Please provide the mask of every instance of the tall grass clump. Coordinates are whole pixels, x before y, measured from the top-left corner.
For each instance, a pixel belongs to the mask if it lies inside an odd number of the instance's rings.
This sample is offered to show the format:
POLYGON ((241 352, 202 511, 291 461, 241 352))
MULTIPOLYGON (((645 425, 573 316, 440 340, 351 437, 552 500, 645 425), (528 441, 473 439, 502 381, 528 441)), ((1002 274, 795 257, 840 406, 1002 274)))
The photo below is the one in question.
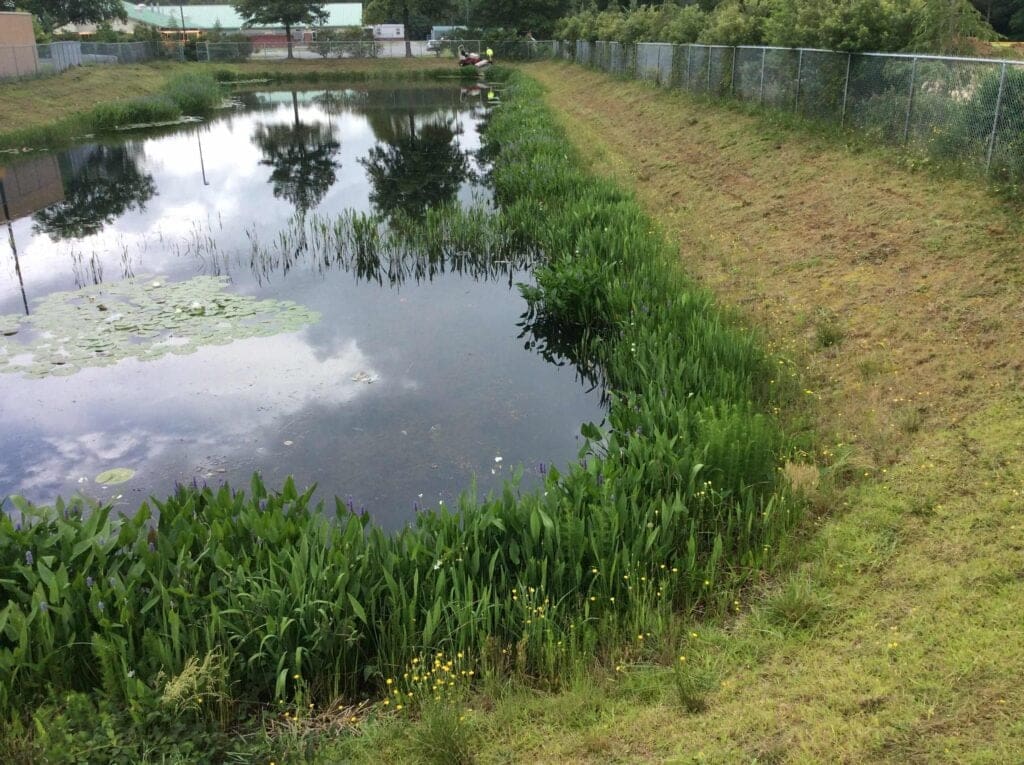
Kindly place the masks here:
POLYGON ((182 108, 171 97, 164 95, 155 95, 131 100, 110 102, 98 105, 92 111, 89 119, 92 129, 99 131, 109 131, 123 126, 173 121, 182 117, 182 108))
POLYGON ((220 86, 214 78, 205 73, 176 75, 168 80, 160 94, 128 100, 100 104, 89 113, 88 121, 94 131, 106 131, 125 126, 174 121, 184 116, 202 116, 210 114, 222 101, 220 86))
POLYGON ((202 72, 198 73, 190 72, 175 75, 168 80, 163 90, 165 95, 176 104, 183 114, 194 116, 202 116, 210 114, 223 100, 220 84, 210 74, 202 72))
MULTIPOLYGON (((796 515, 778 476, 787 441, 770 412, 779 403, 773 362, 756 339, 727 319, 705 292, 682 277, 672 249, 631 197, 610 183, 589 177, 542 105, 537 87, 514 73, 485 137, 497 156, 493 177, 509 238, 542 255, 534 286, 523 288, 533 316, 566 326, 565 343, 587 364, 600 369, 611 407, 606 431, 585 424, 586 443, 577 462, 547 470, 540 489, 522 494, 513 483, 480 503, 466 494, 456 506, 425 510, 400 532, 388 534, 337 501, 333 518, 288 480, 280 491, 268 491, 256 476, 247 492, 186 486, 128 518, 113 518, 108 508, 78 505, 36 509, 18 499, 0 524, 0 713, 18 717, 56 693, 84 692, 129 709, 146 710, 178 695, 168 684, 206 663, 215 668, 203 687, 211 701, 198 712, 224 724, 266 703, 319 705, 407 689, 401 704, 414 707, 423 684, 423 657, 461 678, 513 676, 549 688, 615 651, 628 636, 645 635, 652 651, 674 613, 722 611, 736 588, 766 564, 796 515)), ((380 247, 372 221, 351 219, 337 233, 358 261, 361 246, 380 247)), ((488 230, 479 221, 428 220, 431 242, 488 230)), ((331 239, 326 223, 318 222, 309 235, 331 239)))

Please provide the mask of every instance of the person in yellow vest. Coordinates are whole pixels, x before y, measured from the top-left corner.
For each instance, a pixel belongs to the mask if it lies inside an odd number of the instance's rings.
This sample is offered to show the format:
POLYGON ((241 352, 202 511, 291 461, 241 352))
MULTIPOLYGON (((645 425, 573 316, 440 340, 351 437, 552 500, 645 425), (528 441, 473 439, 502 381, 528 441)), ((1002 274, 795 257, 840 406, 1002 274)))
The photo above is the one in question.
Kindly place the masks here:
POLYGON ((492 49, 489 46, 486 50, 486 56, 488 60, 493 61, 494 54, 492 49))

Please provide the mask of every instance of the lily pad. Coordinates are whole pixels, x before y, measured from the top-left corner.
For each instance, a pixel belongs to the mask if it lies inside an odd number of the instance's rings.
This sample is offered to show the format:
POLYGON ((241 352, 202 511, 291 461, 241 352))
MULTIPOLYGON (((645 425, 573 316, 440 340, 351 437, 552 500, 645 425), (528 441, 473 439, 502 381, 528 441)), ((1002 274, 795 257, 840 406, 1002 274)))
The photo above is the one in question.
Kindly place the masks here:
POLYGON ((67 374, 84 367, 105 365, 128 358, 151 360, 170 353, 187 355, 204 345, 224 345, 240 339, 295 331, 319 319, 319 314, 289 301, 260 300, 227 292, 227 277, 202 276, 171 284, 160 277, 89 286, 73 292, 52 293, 43 299, 29 319, 15 315, 0 316, 0 330, 18 331, 18 338, 0 332, 0 356, 8 360, 0 366, 0 372, 20 372, 35 377, 51 374, 67 374), (12 363, 17 356, 25 356, 25 363, 12 363), (29 337, 22 339, 22 329, 29 329, 29 337))
POLYGON ((135 474, 135 470, 128 468, 115 468, 103 472, 96 476, 95 482, 100 484, 111 485, 123 483, 131 479, 135 474))

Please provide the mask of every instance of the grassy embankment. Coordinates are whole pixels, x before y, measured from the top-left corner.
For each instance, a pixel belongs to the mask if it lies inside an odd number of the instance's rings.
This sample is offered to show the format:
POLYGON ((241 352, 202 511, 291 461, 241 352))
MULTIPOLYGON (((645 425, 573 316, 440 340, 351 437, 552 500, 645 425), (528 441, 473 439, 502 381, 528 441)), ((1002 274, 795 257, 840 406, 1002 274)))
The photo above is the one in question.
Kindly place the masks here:
MULTIPOLYGON (((718 614, 739 608, 736 592, 777 559, 796 512, 778 472, 788 445, 770 409, 788 406, 785 367, 764 352, 757 336, 737 328, 704 291, 684 279, 662 234, 616 184, 588 177, 541 105, 536 87, 519 81, 487 129, 502 236, 547 254, 526 297, 532 309, 528 328, 540 346, 605 379, 612 396, 608 433, 591 428, 581 463, 547 469, 543 490, 520 495, 510 487, 498 498, 418 514, 414 527, 387 536, 342 506, 335 522, 316 512, 292 486, 270 495, 255 481, 247 498, 224 490, 183 490, 158 506, 157 522, 144 510, 130 520, 25 508, 21 527, 0 518, 0 576, 7 605, 0 614, 0 704, 8 717, 7 760, 88 755, 92 762, 133 756, 194 758, 293 754, 307 745, 306 726, 349 726, 355 701, 383 696, 377 711, 414 712, 448 727, 453 735, 437 744, 449 760, 469 726, 458 719, 461 697, 473 676, 492 686, 559 688, 603 665, 670 661, 680 708, 702 709, 711 669, 677 614, 718 614), (256 720, 296 735, 229 739, 233 726, 256 720)), ((492 224, 473 220, 451 227, 431 222, 431 236, 465 237, 475 225, 484 236, 492 224)), ((336 241, 367 243, 346 221, 336 241)))
POLYGON ((194 116, 206 115, 218 104, 223 93, 214 92, 210 84, 213 79, 266 79, 275 82, 315 82, 454 77, 460 76, 450 59, 377 60, 220 63, 208 64, 165 62, 133 65, 84 67, 69 70, 56 76, 20 81, 0 83, 0 149, 41 148, 59 147, 79 136, 90 134, 122 122, 149 122, 175 119, 183 113, 194 116))
MULTIPOLYGON (((671 670, 642 663, 606 670, 555 696, 516 692, 478 696, 467 737, 478 762, 941 763, 1018 763, 1024 750, 1024 642, 1020 641, 1024 596, 1024 402, 1021 393, 1024 273, 1024 216, 976 183, 906 168, 897 151, 865 149, 863 142, 780 126, 781 120, 672 94, 571 66, 543 63, 527 70, 546 85, 546 99, 593 170, 636 190, 645 208, 678 242, 682 266, 771 335, 779 352, 797 361, 818 415, 817 472, 805 476, 816 508, 792 573, 766 584, 736 618, 703 624, 694 640, 714 668, 714 688, 701 715, 680 715, 671 670)), ((365 759, 408 759, 440 729, 429 720, 416 726, 392 725, 366 731, 363 746, 344 749, 365 759)))

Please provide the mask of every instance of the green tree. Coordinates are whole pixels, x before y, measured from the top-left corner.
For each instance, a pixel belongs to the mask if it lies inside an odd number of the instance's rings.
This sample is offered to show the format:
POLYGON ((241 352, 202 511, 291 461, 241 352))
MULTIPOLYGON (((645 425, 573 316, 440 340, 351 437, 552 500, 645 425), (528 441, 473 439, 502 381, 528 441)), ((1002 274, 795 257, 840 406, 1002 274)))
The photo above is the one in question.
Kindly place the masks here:
POLYGON ((234 9, 245 19, 244 26, 249 27, 255 24, 281 24, 284 28, 287 39, 288 59, 294 58, 291 34, 292 27, 297 24, 323 23, 327 19, 328 15, 323 3, 304 0, 239 0, 233 4, 234 9))
POLYGON ((1008 36, 1014 36, 1024 34, 1024 0, 971 0, 972 4, 982 15, 987 23, 991 25, 997 33, 1008 36))
POLYGON ((916 40, 917 47, 931 52, 944 53, 957 53, 968 52, 972 49, 967 38, 992 39, 995 35, 978 10, 967 0, 920 0, 917 11, 916 40))
POLYGON ((371 0, 364 6, 363 17, 365 24, 402 23, 405 29, 406 57, 412 57, 411 43, 414 17, 418 22, 420 18, 448 18, 453 8, 457 7, 456 0, 371 0))
POLYGON ((542 39, 550 37, 557 21, 571 10, 571 0, 491 0, 477 6, 474 17, 475 23, 487 27, 499 27, 532 32, 535 37, 542 39))
POLYGON ((124 8, 119 0, 0 0, 0 10, 12 10, 16 8, 32 13, 40 22, 45 32, 49 33, 55 29, 70 23, 97 23, 113 19, 125 20, 127 16, 124 8))
POLYGON ((260 164, 272 167, 270 178, 275 196, 285 198, 293 204, 301 216, 317 205, 335 181, 338 164, 335 158, 341 144, 335 139, 332 126, 321 123, 305 124, 299 119, 297 93, 292 91, 294 124, 259 124, 252 139, 264 154, 260 164))

